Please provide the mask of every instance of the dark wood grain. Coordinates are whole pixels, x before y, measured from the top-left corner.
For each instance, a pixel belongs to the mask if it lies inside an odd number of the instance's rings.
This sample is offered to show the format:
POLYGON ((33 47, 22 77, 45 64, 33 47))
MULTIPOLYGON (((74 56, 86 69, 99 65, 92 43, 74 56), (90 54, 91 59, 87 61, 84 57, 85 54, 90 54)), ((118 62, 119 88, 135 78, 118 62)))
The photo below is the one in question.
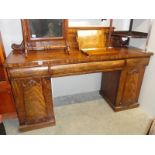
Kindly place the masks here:
POLYGON ((116 61, 111 61, 97 62, 85 63, 73 64, 63 65, 55 66, 51 66, 49 70, 50 70, 51 77, 57 77, 71 75, 83 74, 99 72, 105 71, 116 70, 120 70, 124 67, 125 63, 125 61, 123 60, 120 60, 116 61))
POLYGON ((140 90, 144 74, 145 70, 145 68, 148 64, 149 63, 149 59, 147 58, 141 58, 137 59, 128 59, 126 60, 126 64, 123 69, 119 72, 115 72, 111 73, 110 72, 106 73, 103 73, 101 90, 100 92, 103 97, 105 98, 112 108, 116 111, 123 110, 136 107, 139 105, 138 100, 140 92, 140 90))
POLYGON ((12 86, 16 103, 16 107, 18 116, 20 123, 21 126, 25 125, 34 124, 37 126, 38 123, 47 122, 53 122, 53 124, 55 124, 55 120, 52 103, 52 98, 51 93, 52 95, 51 88, 50 79, 48 78, 23 78, 25 79, 12 80, 12 86))
POLYGON ((117 71, 103 72, 102 75, 102 80, 100 94, 110 103, 115 106, 116 106, 115 103, 116 105, 116 100, 118 89, 118 85, 119 83, 121 70, 115 70, 117 71))

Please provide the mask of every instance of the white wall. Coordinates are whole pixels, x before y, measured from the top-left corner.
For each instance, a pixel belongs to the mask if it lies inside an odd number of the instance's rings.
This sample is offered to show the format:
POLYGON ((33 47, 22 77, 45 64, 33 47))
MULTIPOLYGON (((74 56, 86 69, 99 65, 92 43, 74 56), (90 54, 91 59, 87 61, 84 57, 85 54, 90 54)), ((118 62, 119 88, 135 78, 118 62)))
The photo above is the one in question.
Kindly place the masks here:
MULTIPOLYGON (((139 99, 139 101, 146 112, 152 116, 155 117, 155 56, 152 56, 149 64, 146 69, 143 82, 139 99)), ((153 20, 153 25, 149 41, 148 46, 148 51, 153 52, 155 55, 155 20, 153 20)), ((140 27, 142 31, 143 30, 145 30, 144 33, 147 29, 148 31, 149 22, 151 22, 147 20, 145 21, 140 20, 135 21, 138 23, 136 28, 138 31, 140 27), (146 26, 146 22, 147 24, 147 28, 146 26), (143 24, 144 22, 145 24, 143 24)), ((138 40, 137 38, 136 42, 132 41, 132 45, 134 44, 135 47, 138 47, 143 48, 144 46, 143 44, 142 46, 142 42, 140 43, 137 42, 141 40, 138 40)), ((144 42, 143 42, 144 45, 146 43, 144 42)))
POLYGON ((70 27, 83 26, 100 26, 104 25, 105 26, 109 26, 109 20, 100 21, 102 20, 100 19, 70 19, 69 21, 69 25, 70 27))
MULTIPOLYGON (((146 32, 147 33, 149 29, 150 24, 150 20, 149 19, 145 20, 147 19, 136 19, 138 20, 134 20, 133 26, 133 30, 136 31, 146 32)), ((145 37, 144 39, 131 39, 130 41, 130 45, 137 47, 141 49, 145 49, 146 41, 145 37)))
MULTIPOLYGON (((52 78, 53 86, 53 96, 55 97, 68 95, 86 92, 97 91, 100 89, 101 77, 101 73, 95 73, 97 74, 92 74, 76 76, 72 76, 56 78, 52 78)), ((22 40, 22 36, 21 25, 20 20, 11 20, 7 19, 5 20, 0 20, 0 29, 2 33, 2 37, 4 42, 4 46, 6 51, 6 55, 8 55, 11 51, 11 44, 14 43, 20 43, 22 40)), ((108 26, 109 22, 107 21, 105 21, 101 22, 101 19, 87 19, 83 20, 75 19, 71 19, 69 22, 69 26, 94 26, 101 25, 108 26)), ((115 26, 117 30, 122 29, 128 29, 129 24, 129 20, 114 20, 113 22, 113 26, 115 26)))
POLYGON ((101 81, 101 73, 95 73, 93 74, 89 74, 74 76, 69 76, 56 78, 52 78, 53 84, 53 95, 54 97, 63 96, 74 94, 77 94, 87 92, 98 91, 100 89, 101 81))
POLYGON ((122 20, 118 19, 114 19, 113 21, 113 25, 115 28, 115 30, 129 30, 129 28, 130 20, 128 19, 120 19, 122 20))
POLYGON ((3 41, 6 54, 6 57, 11 51, 11 44, 14 43, 20 44, 22 40, 22 32, 21 23, 19 19, 4 19, 2 20, 1 18, 0 23, 0 30, 2 34, 2 37, 3 41))
MULTIPOLYGON (((69 21, 69 25, 70 27, 79 26, 104 26, 106 27, 107 25, 107 28, 110 24, 110 20, 105 20, 101 21, 101 19, 70 19, 69 21)), ((118 19, 114 19, 113 21, 113 25, 116 29, 114 30, 128 30, 129 28, 130 20, 128 19, 120 19, 122 20, 118 19)))

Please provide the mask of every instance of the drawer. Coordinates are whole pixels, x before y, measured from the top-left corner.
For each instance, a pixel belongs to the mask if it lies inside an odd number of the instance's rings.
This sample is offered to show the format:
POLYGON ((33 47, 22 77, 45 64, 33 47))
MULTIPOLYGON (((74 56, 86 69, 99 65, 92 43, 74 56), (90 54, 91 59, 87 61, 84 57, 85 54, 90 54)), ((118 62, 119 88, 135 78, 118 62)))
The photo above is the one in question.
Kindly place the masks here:
POLYGON ((27 77, 40 76, 47 76, 48 74, 48 66, 44 66, 46 67, 40 67, 26 68, 13 69, 9 70, 9 76, 12 78, 21 78, 25 77, 23 78, 27 77))
POLYGON ((138 66, 136 67, 140 66, 144 66, 148 65, 149 61, 149 58, 139 58, 137 59, 128 59, 127 62, 127 66, 138 66))
POLYGON ((75 64, 61 65, 55 66, 51 66, 49 69, 50 73, 52 76, 53 77, 59 76, 72 75, 81 74, 92 73, 106 71, 114 70, 118 70, 122 68, 125 64, 125 61, 123 60, 119 60, 117 61, 112 61, 96 62, 83 63, 75 64))

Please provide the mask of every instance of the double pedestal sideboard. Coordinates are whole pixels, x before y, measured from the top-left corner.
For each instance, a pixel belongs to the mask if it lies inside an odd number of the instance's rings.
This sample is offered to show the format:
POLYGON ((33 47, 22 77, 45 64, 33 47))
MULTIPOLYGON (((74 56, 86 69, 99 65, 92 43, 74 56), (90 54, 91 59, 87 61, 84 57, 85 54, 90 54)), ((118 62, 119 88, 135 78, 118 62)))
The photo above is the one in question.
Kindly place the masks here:
POLYGON ((100 93, 105 99, 113 109, 114 111, 118 111, 138 107, 138 99, 141 87, 146 66, 149 64, 150 57, 153 53, 146 53, 138 49, 134 48, 105 48, 106 54, 89 56, 85 55, 80 51, 76 48, 71 50, 69 55, 62 50, 55 50, 33 51, 29 53, 27 57, 24 56, 24 54, 20 54, 20 51, 12 53, 6 58, 5 66, 7 69, 13 92, 15 103, 17 113, 19 121, 19 127, 20 131, 25 131, 29 130, 43 127, 55 124, 55 118, 52 97, 51 81, 51 77, 60 77, 64 76, 86 74, 91 73, 102 72, 102 81, 101 86, 100 93))

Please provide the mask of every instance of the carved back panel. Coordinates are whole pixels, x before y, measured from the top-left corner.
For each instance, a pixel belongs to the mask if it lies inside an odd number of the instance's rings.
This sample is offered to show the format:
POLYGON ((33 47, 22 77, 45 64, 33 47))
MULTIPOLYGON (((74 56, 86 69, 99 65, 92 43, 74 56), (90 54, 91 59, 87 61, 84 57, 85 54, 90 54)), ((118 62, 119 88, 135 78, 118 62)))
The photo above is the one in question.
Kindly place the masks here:
POLYGON ((77 31, 80 30, 100 30, 104 31, 105 38, 106 38, 104 43, 106 47, 107 43, 107 38, 109 30, 109 27, 69 27, 67 33, 67 37, 66 35, 67 42, 71 50, 72 49, 78 49, 77 35, 77 31))

